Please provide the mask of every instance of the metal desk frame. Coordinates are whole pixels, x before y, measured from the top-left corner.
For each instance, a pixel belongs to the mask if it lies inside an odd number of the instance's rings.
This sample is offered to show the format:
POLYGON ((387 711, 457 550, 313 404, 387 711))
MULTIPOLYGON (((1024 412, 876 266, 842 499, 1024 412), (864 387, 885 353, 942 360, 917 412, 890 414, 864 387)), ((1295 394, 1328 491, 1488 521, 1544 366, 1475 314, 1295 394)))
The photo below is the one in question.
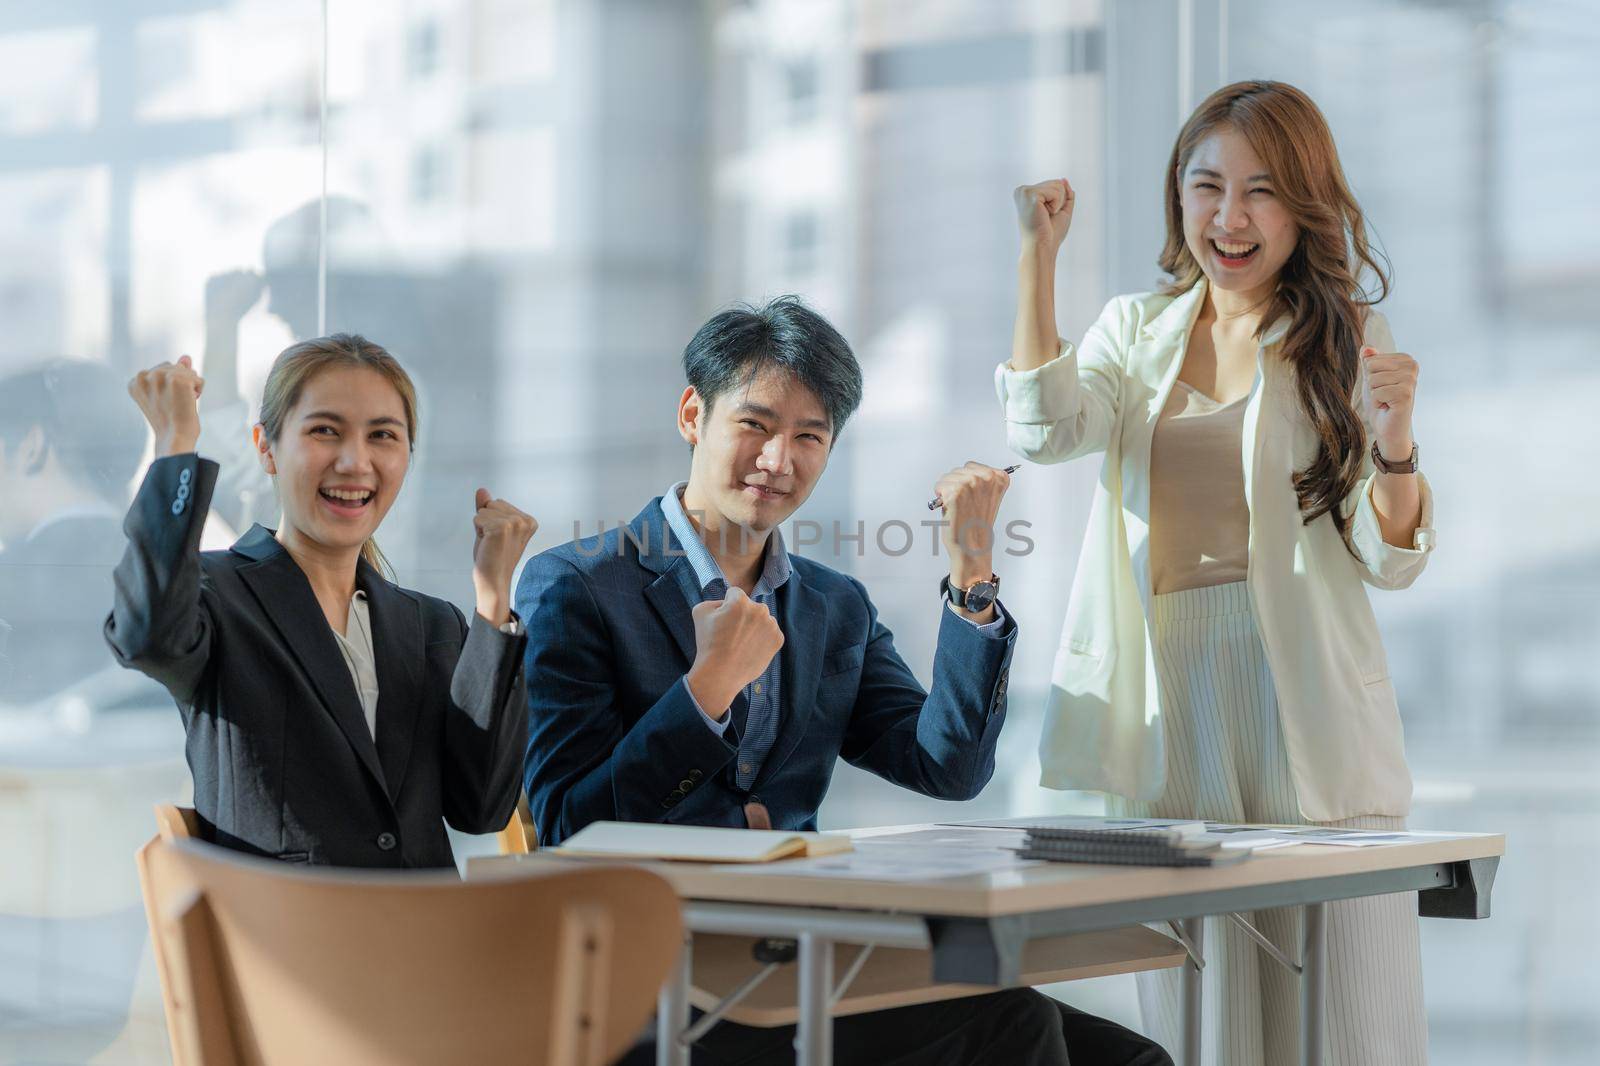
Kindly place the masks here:
POLYGON ((796 1062, 802 1066, 829 1066, 832 1061, 831 1004, 843 990, 831 988, 835 943, 931 950, 934 980, 1003 986, 1017 981, 1024 946, 1033 938, 1117 928, 1140 923, 1172 923, 1190 956, 1183 968, 1183 1066, 1199 1066, 1204 917, 1239 916, 1249 911, 1294 906, 1305 908, 1302 954, 1298 966, 1275 951, 1278 960, 1301 976, 1301 1065, 1320 1066, 1325 1062, 1326 902, 1401 892, 1419 891, 1419 914, 1424 917, 1486 919, 1498 856, 1374 871, 1030 912, 991 918, 898 912, 687 900, 684 907, 685 947, 659 996, 657 1027, 657 1066, 689 1066, 689 990, 694 932, 792 938, 797 941, 799 970, 796 1062))

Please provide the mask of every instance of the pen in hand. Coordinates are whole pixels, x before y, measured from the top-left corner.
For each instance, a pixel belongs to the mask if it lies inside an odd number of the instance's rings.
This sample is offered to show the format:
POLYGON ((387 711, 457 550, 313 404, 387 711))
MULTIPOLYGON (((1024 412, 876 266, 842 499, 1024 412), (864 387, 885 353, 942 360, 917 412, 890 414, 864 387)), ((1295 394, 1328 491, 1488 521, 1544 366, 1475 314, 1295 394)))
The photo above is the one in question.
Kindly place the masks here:
MULTIPOLYGON (((927 507, 929 511, 940 509, 943 505, 943 500, 938 496, 936 496, 928 502, 927 507)), ((1006 474, 1011 475, 1021 469, 1021 464, 1014 464, 1003 469, 1006 474)))

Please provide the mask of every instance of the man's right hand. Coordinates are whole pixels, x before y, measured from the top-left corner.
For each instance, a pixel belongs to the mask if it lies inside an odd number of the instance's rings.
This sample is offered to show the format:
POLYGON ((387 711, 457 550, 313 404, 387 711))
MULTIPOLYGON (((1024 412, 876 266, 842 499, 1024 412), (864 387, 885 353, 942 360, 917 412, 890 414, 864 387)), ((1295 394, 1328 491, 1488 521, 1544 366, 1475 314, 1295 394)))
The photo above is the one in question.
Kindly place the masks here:
POLYGON ((1075 193, 1066 179, 1055 179, 1036 184, 1017 187, 1013 196, 1025 249, 1036 250, 1054 258, 1069 231, 1075 202, 1075 193))
POLYGON ((685 679, 694 698, 708 715, 721 720, 737 694, 762 674, 784 643, 784 634, 769 609, 734 586, 722 601, 704 601, 692 609, 696 644, 695 660, 685 679))
POLYGON ((155 435, 155 454, 157 458, 195 451, 200 429, 198 401, 204 387, 204 380, 193 368, 191 358, 183 355, 176 364, 165 362, 137 374, 129 383, 129 392, 144 414, 155 435))

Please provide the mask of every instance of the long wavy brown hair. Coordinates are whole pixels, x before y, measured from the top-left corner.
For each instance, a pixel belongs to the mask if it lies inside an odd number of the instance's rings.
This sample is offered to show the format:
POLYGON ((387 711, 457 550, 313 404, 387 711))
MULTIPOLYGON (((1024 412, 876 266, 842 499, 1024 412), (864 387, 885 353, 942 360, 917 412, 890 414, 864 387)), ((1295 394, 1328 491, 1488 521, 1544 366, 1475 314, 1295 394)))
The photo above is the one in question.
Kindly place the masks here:
POLYGON ((1204 274, 1185 242, 1181 202, 1182 175, 1199 143, 1219 129, 1231 129, 1244 138, 1269 169, 1276 195, 1300 227, 1299 242, 1280 272, 1278 288, 1263 314, 1257 336, 1286 315, 1290 324, 1279 351, 1294 373, 1301 405, 1319 440, 1318 455, 1292 479, 1305 524, 1329 513, 1352 555, 1348 516, 1341 505, 1360 483, 1367 441, 1365 430, 1355 404, 1360 348, 1367 308, 1387 296, 1390 285, 1387 258, 1369 245, 1363 214, 1345 179, 1330 128, 1316 104, 1301 90, 1279 81, 1243 81, 1218 89, 1199 106, 1179 132, 1167 169, 1165 187, 1167 233, 1159 264, 1173 279, 1167 290, 1172 295, 1189 290, 1204 274), (1368 274, 1377 284, 1374 296, 1362 284, 1368 274))

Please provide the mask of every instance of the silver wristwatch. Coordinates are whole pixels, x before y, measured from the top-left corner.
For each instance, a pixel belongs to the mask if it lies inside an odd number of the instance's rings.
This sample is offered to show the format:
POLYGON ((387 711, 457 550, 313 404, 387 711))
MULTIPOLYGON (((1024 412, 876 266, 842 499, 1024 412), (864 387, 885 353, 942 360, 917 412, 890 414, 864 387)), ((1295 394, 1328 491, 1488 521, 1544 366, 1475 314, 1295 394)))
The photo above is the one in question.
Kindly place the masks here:
POLYGON ((999 577, 992 574, 989 579, 978 581, 965 589, 952 585, 947 574, 941 581, 941 592, 952 604, 958 608, 974 612, 982 612, 994 604, 998 595, 999 577))

